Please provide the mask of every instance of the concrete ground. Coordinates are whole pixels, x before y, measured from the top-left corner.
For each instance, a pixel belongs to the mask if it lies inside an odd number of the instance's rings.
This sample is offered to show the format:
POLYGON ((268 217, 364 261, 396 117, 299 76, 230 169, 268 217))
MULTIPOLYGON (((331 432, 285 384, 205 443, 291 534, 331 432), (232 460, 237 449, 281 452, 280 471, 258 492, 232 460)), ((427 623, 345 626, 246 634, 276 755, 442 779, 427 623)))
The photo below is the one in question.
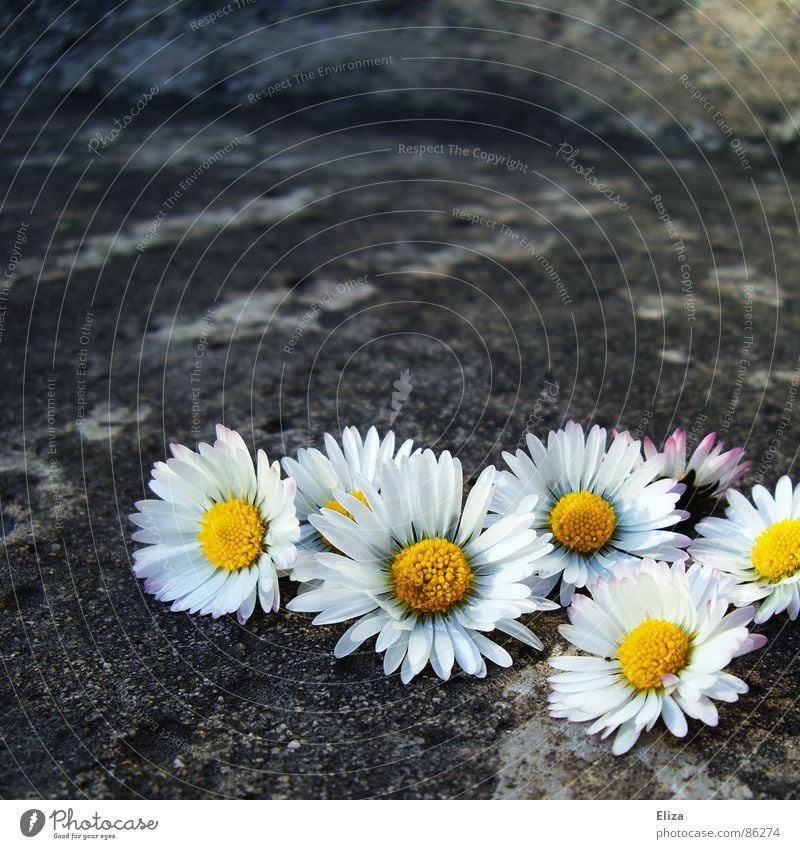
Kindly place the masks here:
POLYGON ((380 659, 368 646, 347 661, 330 654, 344 626, 312 627, 307 615, 256 613, 247 624, 176 614, 144 594, 131 572, 130 512, 168 443, 210 440, 217 420, 237 429, 276 458, 347 424, 378 427, 460 455, 469 477, 516 445, 528 428, 540 435, 570 419, 631 428, 660 439, 672 427, 722 431, 728 444, 746 444, 757 477, 770 485, 793 465, 798 439, 800 241, 795 203, 799 179, 764 160, 747 171, 730 152, 711 160, 693 149, 667 158, 656 149, 621 149, 594 139, 476 127, 472 122, 402 120, 308 129, 299 117, 260 127, 250 119, 189 114, 163 122, 154 105, 105 149, 89 152, 92 133, 113 127, 113 110, 82 123, 86 111, 63 109, 46 121, 28 119, 4 145, 2 251, 15 266, 2 289, 0 494, 5 557, 0 576, 0 645, 2 653, 0 792, 4 797, 543 798, 794 798, 798 797, 797 626, 781 615, 763 627, 767 647, 732 664, 751 689, 736 705, 722 705, 716 730, 691 722, 689 737, 678 741, 659 727, 621 759, 578 727, 547 717, 547 656, 568 650, 557 630, 563 611, 527 618, 546 646, 543 654, 507 640, 515 666, 441 683, 429 670, 407 686, 383 674, 380 659), (398 401, 396 380, 411 386, 398 401))

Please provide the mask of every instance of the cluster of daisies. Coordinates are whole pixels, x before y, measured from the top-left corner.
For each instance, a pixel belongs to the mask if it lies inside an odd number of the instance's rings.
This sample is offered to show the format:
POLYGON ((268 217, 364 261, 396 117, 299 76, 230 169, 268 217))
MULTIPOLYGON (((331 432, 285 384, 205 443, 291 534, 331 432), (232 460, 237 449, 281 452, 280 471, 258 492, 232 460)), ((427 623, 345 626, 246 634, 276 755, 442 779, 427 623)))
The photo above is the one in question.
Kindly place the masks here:
POLYGON ((335 657, 348 656, 373 637, 387 675, 398 671, 405 684, 429 665, 445 681, 456 666, 467 675, 486 676, 486 661, 508 668, 513 660, 503 644, 510 636, 539 651, 544 645, 520 618, 536 612, 566 606, 570 622, 558 630, 582 654, 551 656, 551 715, 589 724, 587 733, 615 734, 613 752, 621 755, 660 719, 676 737, 687 735, 687 716, 715 726, 718 716, 714 701, 734 702, 748 687, 724 669, 732 659, 762 646, 766 639, 747 628, 785 610, 792 620, 800 613, 800 487, 781 477, 773 494, 762 486, 753 487, 750 500, 731 487, 749 470, 741 448, 727 451, 712 433, 688 453, 686 433, 677 429, 659 449, 649 440, 571 422, 542 441, 527 433, 525 448, 503 455, 507 470, 483 469, 464 500, 462 466, 449 452, 415 449, 410 440, 397 447, 394 434, 345 428, 340 442, 326 433, 323 450, 305 448, 278 464, 259 449, 255 464, 241 435, 219 424, 214 445, 171 446, 172 458, 155 464, 149 486, 157 497, 136 503, 134 540, 146 544, 134 553, 134 574, 145 581, 145 590, 178 611, 218 616, 235 613, 243 625, 259 603, 266 613, 279 610, 281 576, 299 584, 288 610, 315 614, 314 625, 350 623, 333 648, 335 657), (728 503, 725 519, 703 515, 724 495, 728 503))

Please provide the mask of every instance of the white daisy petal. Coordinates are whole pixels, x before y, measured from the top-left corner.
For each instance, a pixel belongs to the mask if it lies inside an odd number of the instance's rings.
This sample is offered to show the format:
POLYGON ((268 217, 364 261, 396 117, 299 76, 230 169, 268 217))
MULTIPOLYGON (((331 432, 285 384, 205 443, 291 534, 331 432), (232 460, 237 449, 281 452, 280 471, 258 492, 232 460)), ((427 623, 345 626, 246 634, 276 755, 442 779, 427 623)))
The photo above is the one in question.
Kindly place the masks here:
POLYGON ((549 698, 551 716, 579 722, 590 722, 587 733, 606 737, 616 732, 612 752, 621 755, 632 747, 642 731, 650 731, 661 717, 671 733, 682 738, 688 731, 686 715, 715 726, 719 716, 712 699, 731 702, 747 689, 745 683, 722 670, 732 658, 763 645, 763 639, 747 631, 755 610, 750 607, 728 613, 730 581, 708 565, 646 561, 617 564, 612 577, 590 589, 592 598, 576 597, 568 613, 572 624, 558 629, 573 645, 598 657, 562 656, 552 658, 549 664, 561 672, 548 678, 552 691, 549 698))
POLYGON ((480 654, 471 639, 463 628, 455 622, 447 622, 446 624, 453 645, 455 660, 464 672, 468 674, 477 675, 481 665, 480 654))
POLYGON ((513 663, 511 656, 506 650, 489 639, 479 632, 475 631, 471 636, 474 643, 482 655, 497 665, 503 667, 510 667, 513 663))
POLYGON ((386 621, 383 611, 367 614, 347 629, 334 648, 334 657, 340 658, 349 655, 359 647, 365 640, 379 632, 383 627, 386 621))
POLYGON ((396 620, 388 618, 378 636, 376 643, 376 651, 380 653, 387 649, 402 637, 406 636, 405 631, 399 627, 396 620))
POLYGON ((455 660, 455 656, 452 641, 449 632, 445 623, 440 617, 434 621, 434 635, 433 648, 431 654, 431 665, 438 677, 444 680, 448 680, 455 660))
POLYGON ((489 467, 482 472, 468 496, 464 507, 459 526, 459 531, 455 541, 459 545, 463 547, 479 534, 484 525, 494 491, 495 472, 494 467, 489 467))
MULTIPOLYGON (((345 427, 342 433, 341 446, 331 434, 323 434, 324 452, 314 448, 300 448, 296 459, 286 458, 282 461, 284 468, 297 482, 296 509, 303 522, 301 544, 305 549, 330 551, 338 549, 339 534, 332 531, 329 537, 324 527, 310 527, 306 524, 311 516, 323 513, 335 523, 337 517, 351 517, 352 496, 359 501, 361 511, 371 509, 380 468, 410 455, 413 444, 411 440, 406 441, 398 452, 394 454, 395 436, 390 430, 381 441, 376 429, 372 426, 364 439, 356 427, 345 427), (339 493, 347 494, 348 506, 342 506, 339 493)), ((387 527, 376 519, 360 537, 368 539, 370 544, 375 544, 376 529, 380 526, 382 538, 387 536, 387 527)), ((355 557, 361 557, 363 549, 346 552, 355 557)), ((291 576, 296 580, 306 580, 304 573, 291 576)), ((362 545, 362 541, 356 540, 353 545, 362 545)), ((300 556, 304 567, 306 561, 300 556)))
POLYGON ((172 602, 172 609, 219 616, 234 612, 243 625, 252 613, 259 598, 266 612, 275 608, 278 597, 275 569, 289 570, 297 554, 294 544, 301 536, 293 502, 295 482, 281 479, 278 464, 269 467, 265 452, 259 450, 256 468, 241 435, 219 424, 215 444, 201 443, 196 453, 184 446, 172 444, 172 459, 155 463, 149 486, 162 500, 140 500, 130 520, 141 528, 133 534, 133 539, 150 545, 134 552, 134 574, 146 579, 145 590, 160 600, 172 602))
POLYGON ((582 656, 553 656, 548 661, 550 665, 557 669, 568 671, 593 672, 608 670, 613 662, 603 658, 582 656))
POLYGON ((609 442, 605 430, 594 425, 586 435, 579 425, 570 421, 564 429, 549 433, 546 447, 538 440, 528 439, 528 453, 503 454, 510 470, 499 474, 491 510, 495 513, 519 513, 527 498, 536 497, 536 519, 533 526, 538 532, 551 531, 552 550, 542 555, 537 567, 541 575, 561 578, 560 599, 565 605, 571 601, 575 588, 589 586, 608 573, 609 568, 616 560, 632 557, 680 558, 690 539, 669 529, 686 515, 674 509, 680 494, 674 490, 674 480, 658 480, 663 463, 658 457, 641 463, 639 444, 626 434, 615 434, 609 442))
MULTIPOLYGON (((634 695, 629 693, 625 699, 601 715, 587 727, 586 733, 590 735, 603 731, 602 738, 606 738, 618 727, 639 714, 645 699, 645 695, 639 694, 634 695)), ((576 716, 575 721, 582 721, 591 717, 576 716)))
POLYGON ((408 646, 409 637, 407 632, 401 634, 398 640, 386 649, 384 656, 384 671, 386 675, 390 675, 398 669, 405 658, 408 646))
POLYGON ((612 747, 612 751, 614 755, 621 755, 629 751, 636 742, 642 730, 631 720, 621 725, 615 737, 612 747))
POLYGON ((669 696, 665 696, 662 700, 661 707, 661 714, 665 724, 672 734, 677 737, 684 737, 688 731, 688 725, 684 714, 673 699, 669 696))
POLYGON ((258 596, 256 588, 254 587, 250 594, 242 603, 237 612, 237 619, 240 625, 244 625, 253 613, 255 608, 258 596))
POLYGON ((696 528, 701 537, 690 548, 689 553, 697 561, 717 569, 731 579, 733 587, 731 594, 736 604, 744 606, 763 598, 753 621, 761 623, 786 610, 791 619, 796 619, 800 610, 800 518, 795 507, 800 503, 800 484, 793 487, 790 478, 784 476, 777 483, 774 496, 763 486, 757 485, 751 492, 752 504, 739 492, 729 489, 727 496, 729 504, 725 518, 711 518, 701 521, 696 528))
POLYGON ((433 621, 429 618, 418 620, 409 636, 407 654, 404 663, 406 667, 405 675, 402 679, 406 684, 410 679, 418 674, 428 663, 433 645, 433 621))
MULTIPOLYGON (((487 469, 479 477, 462 514, 463 482, 460 462, 445 451, 438 459, 431 451, 406 453, 379 464, 374 482, 355 475, 350 483, 358 490, 336 489, 332 493, 336 505, 322 506, 308 521, 337 553, 317 549, 312 561, 305 558, 292 577, 315 585, 288 604, 290 610, 317 613, 314 624, 336 623, 369 614, 345 632, 334 650, 337 657, 350 653, 370 635, 377 634, 375 650, 384 653, 384 671, 389 675, 399 668, 401 681, 407 684, 429 664, 440 679, 447 680, 455 663, 468 674, 483 677, 487 671, 484 656, 501 667, 511 665, 511 655, 485 635, 496 629, 539 649, 541 644, 533 633, 516 621, 520 615, 554 608, 553 602, 532 595, 530 586, 537 560, 549 550, 549 544, 530 527, 536 518, 531 512, 500 517, 487 529, 487 508, 494 486, 495 470, 487 469)), ((353 462, 359 443, 351 433, 340 458, 328 440, 328 451, 340 466, 343 459, 353 462)), ((533 499, 523 502, 528 509, 533 499)))
POLYGON ((280 603, 280 597, 279 586, 274 569, 262 569, 259 578, 257 586, 259 601, 263 610, 267 612, 277 610, 280 603))

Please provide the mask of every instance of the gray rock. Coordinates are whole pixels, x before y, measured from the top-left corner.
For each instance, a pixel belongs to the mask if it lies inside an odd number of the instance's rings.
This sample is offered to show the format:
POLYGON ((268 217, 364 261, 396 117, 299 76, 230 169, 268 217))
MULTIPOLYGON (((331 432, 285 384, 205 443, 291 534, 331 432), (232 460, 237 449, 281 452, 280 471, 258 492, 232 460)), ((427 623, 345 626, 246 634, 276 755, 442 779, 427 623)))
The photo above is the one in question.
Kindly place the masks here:
POLYGON ((74 106, 14 121, 1 165, 8 191, 1 242, 15 264, 10 286, 3 288, 0 494, 7 565, 0 576, 0 642, 8 685, 0 690, 0 785, 7 797, 476 797, 797 798, 796 695, 798 630, 782 616, 765 625, 768 647, 732 665, 752 690, 736 704, 723 705, 717 730, 694 724, 684 741, 656 731, 626 757, 614 759, 608 745, 546 715, 548 655, 566 650, 557 630, 563 611, 528 618, 547 648, 540 654, 508 640, 515 666, 475 681, 460 675, 443 684, 427 671, 407 686, 383 675, 379 657, 368 647, 342 662, 330 655, 342 627, 314 627, 304 614, 255 615, 247 624, 182 615, 144 595, 129 566, 133 547, 127 517, 168 441, 207 441, 222 420, 276 458, 347 424, 389 426, 425 445, 457 451, 469 477, 516 445, 528 427, 541 434, 569 419, 630 427, 659 438, 674 426, 723 431, 730 444, 746 443, 756 474, 769 484, 791 467, 797 442, 797 276, 800 265, 793 200, 798 181, 769 164, 747 172, 729 155, 706 158, 694 149, 667 160, 652 146, 626 150, 567 135, 579 153, 570 164, 547 139, 454 123, 346 127, 347 115, 322 135, 299 118, 261 129, 250 115, 164 115, 154 103, 104 151, 89 153, 94 126, 109 126, 114 111, 87 116, 74 106), (652 197, 658 194, 685 248, 683 261, 652 197), (617 196, 613 201, 573 166, 577 163, 617 196), (442 146, 443 153, 400 153, 401 147, 442 146), (403 401, 393 399, 404 379, 411 387, 403 401))
POLYGON ((800 79, 794 59, 800 42, 800 4, 795 0, 756 0, 744 6, 712 0, 650 0, 634 4, 569 0, 551 8, 506 0, 437 0, 414 6, 391 1, 341 7, 317 0, 230 3, 210 14, 207 3, 189 2, 167 9, 157 0, 130 1, 109 14, 106 4, 85 0, 65 8, 54 0, 29 4, 16 0, 5 4, 0 23, 8 27, 0 57, 0 103, 12 110, 80 95, 119 103, 121 123, 156 86, 158 101, 176 104, 218 103, 270 117, 334 100, 335 106, 310 110, 309 117, 325 123, 332 111, 352 115, 443 116, 536 127, 555 118, 603 135, 614 134, 674 147, 689 140, 708 150, 720 150, 753 164, 772 146, 796 143, 800 100, 800 79))

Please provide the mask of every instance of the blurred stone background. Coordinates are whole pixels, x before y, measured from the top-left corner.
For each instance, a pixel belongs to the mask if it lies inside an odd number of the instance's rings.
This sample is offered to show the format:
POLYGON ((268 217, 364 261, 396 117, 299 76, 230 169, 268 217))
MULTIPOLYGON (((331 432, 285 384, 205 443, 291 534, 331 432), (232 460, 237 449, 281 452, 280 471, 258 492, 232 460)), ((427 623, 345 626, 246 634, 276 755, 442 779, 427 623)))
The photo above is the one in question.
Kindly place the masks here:
POLYGON ((458 676, 444 685, 428 672, 404 688, 368 647, 344 662, 329 654, 343 627, 316 628, 298 614, 254 615, 248 624, 177 615, 145 595, 131 574, 129 514, 170 441, 196 445, 222 420, 277 458, 348 424, 394 429, 422 444, 459 453, 468 478, 518 444, 528 429, 540 435, 572 418, 660 438, 679 425, 695 438, 716 429, 730 445, 745 444, 754 467, 746 486, 795 471, 800 380, 796 136, 798 3, 767 2, 507 3, 289 2, 222 4, 7 2, 1 11, 2 213, 0 220, 1 519, 0 644, 2 653, 0 793, 5 797, 797 798, 797 626, 781 616, 764 626, 769 645, 732 665, 752 690, 735 705, 722 705, 719 729, 693 725, 683 741, 658 729, 625 758, 613 759, 609 745, 546 715, 548 655, 568 650, 557 629, 564 612, 528 617, 547 648, 542 655, 507 641, 516 665, 479 681, 458 676), (397 410, 397 381, 409 389, 397 410))
POLYGON ((366 109, 387 112, 411 108, 485 119, 489 101, 493 117, 506 116, 531 127, 530 106, 536 104, 555 116, 585 124, 598 133, 618 133, 636 140, 658 134, 661 143, 683 143, 687 135, 709 150, 722 149, 730 139, 720 130, 720 119, 741 138, 778 146, 797 144, 800 101, 797 58, 800 50, 800 3, 795 0, 632 0, 566 1, 547 5, 510 0, 432 0, 418 4, 380 0, 336 5, 319 0, 240 0, 216 5, 190 0, 166 6, 158 0, 139 0, 115 6, 84 0, 66 6, 58 0, 8 0, 0 11, 0 26, 9 27, 0 64, 5 79, 1 103, 16 110, 32 93, 36 99, 73 94, 135 101, 159 78, 161 96, 179 101, 237 105, 262 88, 313 68, 378 56, 397 58, 367 74, 329 74, 280 92, 280 99, 299 106, 358 95, 336 106, 357 115, 366 109), (708 99, 691 98, 675 79, 685 74, 708 99))

